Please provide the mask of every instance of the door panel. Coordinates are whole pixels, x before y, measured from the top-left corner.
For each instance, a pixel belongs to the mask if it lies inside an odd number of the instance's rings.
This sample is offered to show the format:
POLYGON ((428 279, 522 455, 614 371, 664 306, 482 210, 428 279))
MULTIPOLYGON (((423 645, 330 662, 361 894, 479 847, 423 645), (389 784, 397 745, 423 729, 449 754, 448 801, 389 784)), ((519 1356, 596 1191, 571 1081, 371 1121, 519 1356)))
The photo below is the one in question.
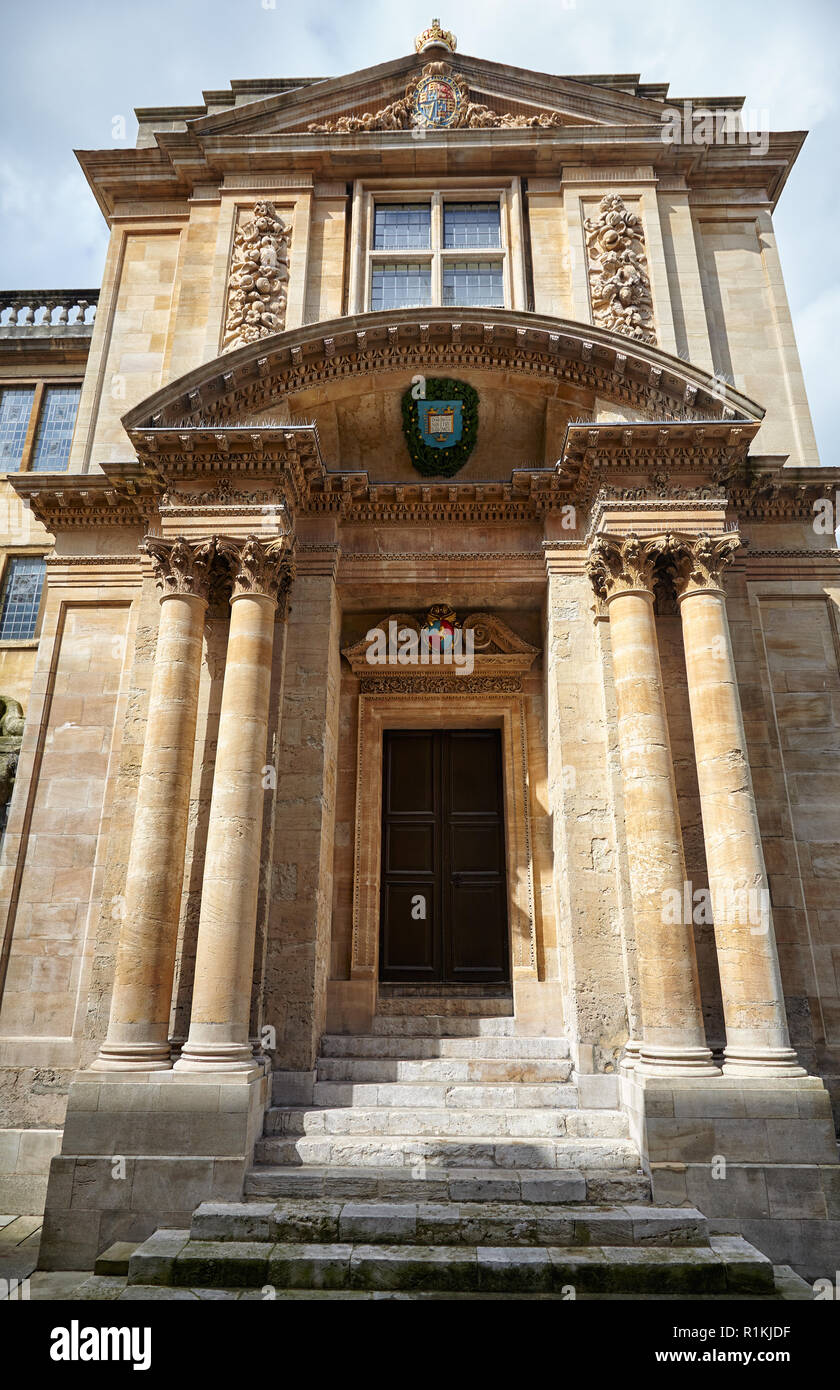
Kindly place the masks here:
POLYGON ((506 962, 507 946, 504 916, 497 883, 490 881, 456 881, 451 884, 450 910, 448 915, 449 929, 447 937, 450 978, 455 982, 485 981, 493 984, 506 977, 506 962))
POLYGON ((388 731, 384 739, 380 978, 391 981, 496 984, 510 981, 502 797, 501 739, 497 731, 388 731))

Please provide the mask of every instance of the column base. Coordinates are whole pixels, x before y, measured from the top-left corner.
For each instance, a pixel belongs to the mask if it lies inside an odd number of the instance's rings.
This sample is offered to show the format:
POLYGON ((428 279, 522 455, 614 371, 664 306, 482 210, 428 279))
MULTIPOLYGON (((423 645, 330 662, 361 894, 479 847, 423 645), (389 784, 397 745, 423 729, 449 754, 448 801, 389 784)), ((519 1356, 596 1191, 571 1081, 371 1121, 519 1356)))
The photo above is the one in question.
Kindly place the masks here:
POLYGON ((179 1072, 191 1071, 203 1071, 247 1072, 261 1069, 250 1045, 231 1043, 203 1043, 186 1041, 179 1058, 172 1069, 179 1072))
POLYGON ((99 1071, 147 1071, 170 1070, 172 1066, 169 1044, 155 1043, 110 1043, 106 1041, 101 1047, 97 1058, 91 1065, 90 1070, 99 1071))
POLYGON ((640 1053, 642 1045, 638 1039, 633 1038, 629 1038, 623 1049, 620 1059, 620 1067, 628 1071, 634 1070, 640 1059, 640 1053))
POLYGON ((682 1077, 687 1076, 720 1076, 720 1069, 713 1063, 711 1051, 705 1047, 681 1047, 653 1044, 642 1041, 639 1047, 638 1057, 632 1062, 632 1071, 637 1075, 682 1077))
POLYGON ((780 1077, 802 1077, 807 1075, 806 1070, 800 1066, 795 1052, 792 1048, 750 1047, 731 1047, 727 1046, 724 1051, 723 1075, 727 1076, 780 1077))

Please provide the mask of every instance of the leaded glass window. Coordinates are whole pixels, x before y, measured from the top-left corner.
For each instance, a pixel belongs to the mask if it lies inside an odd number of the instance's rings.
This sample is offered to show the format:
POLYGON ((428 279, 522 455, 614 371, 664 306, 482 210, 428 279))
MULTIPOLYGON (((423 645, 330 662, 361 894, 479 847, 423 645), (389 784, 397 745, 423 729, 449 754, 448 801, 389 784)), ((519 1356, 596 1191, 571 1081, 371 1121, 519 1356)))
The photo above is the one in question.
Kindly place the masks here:
POLYGON ((443 303, 447 306, 459 306, 504 307, 502 267, 499 261, 445 261, 443 268, 443 303))
POLYGON ((2 590, 2 603, 0 607, 0 641, 25 640, 34 638, 45 572, 45 561, 42 557, 12 556, 7 561, 2 590))
POLYGON ((431 269, 429 263, 393 262, 374 263, 372 274, 371 295, 371 310, 395 309, 418 306, 428 306, 431 302, 431 269))
POLYGON ((0 391, 0 471, 10 472, 19 470, 22 461, 24 448, 35 391, 34 386, 22 386, 18 387, 3 387, 0 391))
POLYGON ((446 202, 444 206, 444 237, 443 244, 445 249, 499 248, 501 244, 500 211, 499 202, 485 203, 446 202))
POLYGON ((67 468, 81 389, 77 384, 46 387, 40 413, 34 452, 31 467, 33 471, 63 471, 67 468))

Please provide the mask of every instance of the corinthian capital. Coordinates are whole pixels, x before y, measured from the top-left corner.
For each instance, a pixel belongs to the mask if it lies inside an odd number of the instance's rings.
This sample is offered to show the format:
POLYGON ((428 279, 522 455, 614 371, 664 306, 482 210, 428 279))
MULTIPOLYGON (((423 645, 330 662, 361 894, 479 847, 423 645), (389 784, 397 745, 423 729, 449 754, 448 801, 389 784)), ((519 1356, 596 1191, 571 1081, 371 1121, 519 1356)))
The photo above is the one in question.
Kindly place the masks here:
POLYGON ((604 600, 608 600, 623 592, 637 591, 641 589, 653 592, 654 569, 658 551, 650 541, 641 539, 636 533, 630 532, 623 536, 604 534, 596 536, 589 549, 587 560, 587 572, 597 594, 604 600))
POLYGON ((264 542, 253 535, 241 541, 222 539, 218 542, 220 551, 229 564, 233 581, 233 598, 245 595, 261 595, 276 601, 282 607, 294 574, 293 554, 287 537, 278 537, 264 542))
POLYGON ((713 536, 706 532, 696 534, 670 533, 657 539, 679 597, 701 590, 723 589, 723 572, 731 562, 735 552, 741 545, 740 536, 731 532, 713 536))
POLYGON ((170 595, 191 595, 207 600, 217 549, 215 537, 194 543, 180 536, 172 540, 159 537, 146 536, 139 548, 151 558, 162 599, 170 595))

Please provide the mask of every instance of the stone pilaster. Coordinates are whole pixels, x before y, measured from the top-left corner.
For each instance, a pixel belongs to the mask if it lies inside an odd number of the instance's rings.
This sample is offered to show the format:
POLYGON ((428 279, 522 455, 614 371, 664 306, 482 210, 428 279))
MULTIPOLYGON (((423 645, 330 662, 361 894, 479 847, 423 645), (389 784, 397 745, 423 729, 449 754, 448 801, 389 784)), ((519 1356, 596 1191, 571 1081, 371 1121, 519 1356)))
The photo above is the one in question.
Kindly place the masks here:
POLYGON ((726 1029, 725 1073, 804 1075, 790 1046, 766 873, 721 576, 741 541, 730 532, 720 536, 700 535, 672 534, 661 539, 662 550, 669 556, 680 605, 695 752, 726 1029))
POLYGON ((223 540, 218 543, 233 572, 230 625, 206 850, 189 1036, 176 1067, 180 1070, 249 1070, 254 1064, 248 1036, 259 880, 274 624, 280 599, 283 609, 292 571, 287 539, 264 543, 251 536, 243 542, 223 540))
POLYGON ((287 628, 282 712, 278 745, 278 784, 273 831, 272 871, 265 973, 264 1022, 276 1029, 275 1096, 278 1104, 309 1098, 321 1033, 325 1032, 333 899, 333 871, 339 711, 341 612, 335 577, 338 555, 336 544, 312 542, 298 557, 298 570, 287 628))
POLYGON ((108 1031, 95 1065, 97 1069, 164 1069, 170 1066, 168 1034, 187 830, 190 783, 194 749, 203 634, 209 584, 216 549, 214 540, 190 543, 182 538, 171 541, 148 537, 143 547, 153 562, 162 591, 158 638, 126 883, 108 1031))
POLYGON ((624 537, 599 535, 589 551, 588 572, 598 595, 608 604, 623 784, 627 850, 639 976, 642 1029, 639 1068, 661 1074, 716 1074, 704 1034, 692 924, 683 920, 685 864, 653 609, 655 552, 650 542, 631 534, 624 537))

